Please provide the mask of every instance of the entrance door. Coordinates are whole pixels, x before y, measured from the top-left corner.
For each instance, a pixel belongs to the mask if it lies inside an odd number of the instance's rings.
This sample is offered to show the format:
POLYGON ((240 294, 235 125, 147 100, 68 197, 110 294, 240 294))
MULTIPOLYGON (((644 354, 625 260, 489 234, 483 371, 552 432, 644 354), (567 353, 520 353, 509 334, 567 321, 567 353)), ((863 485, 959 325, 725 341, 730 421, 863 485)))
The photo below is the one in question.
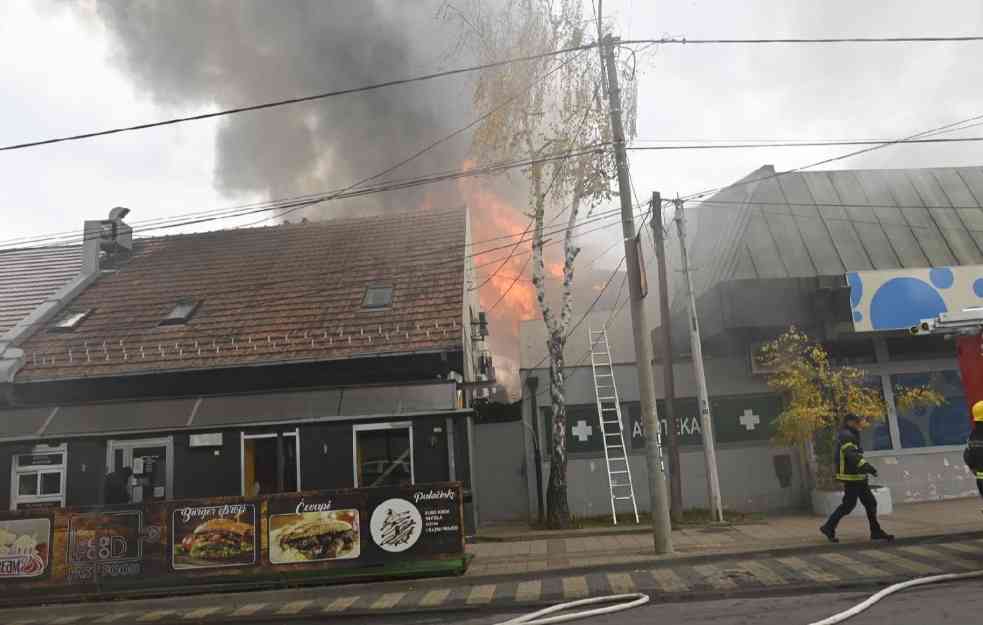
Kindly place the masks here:
POLYGON ((109 460, 107 464, 111 473, 123 467, 129 467, 133 473, 128 486, 129 502, 134 503, 168 499, 172 498, 173 482, 173 439, 169 437, 158 439, 110 440, 108 448, 109 460))
POLYGON ((353 442, 355 463, 354 470, 354 487, 371 487, 410 484, 414 483, 412 428, 411 422, 396 422, 390 423, 359 425, 353 426, 353 442))
POLYGON ((242 433, 242 492, 244 496, 253 496, 283 492, 294 492, 300 490, 299 458, 299 430, 284 431, 279 443, 276 433, 242 433), (278 475, 278 467, 282 461, 282 475, 278 475))

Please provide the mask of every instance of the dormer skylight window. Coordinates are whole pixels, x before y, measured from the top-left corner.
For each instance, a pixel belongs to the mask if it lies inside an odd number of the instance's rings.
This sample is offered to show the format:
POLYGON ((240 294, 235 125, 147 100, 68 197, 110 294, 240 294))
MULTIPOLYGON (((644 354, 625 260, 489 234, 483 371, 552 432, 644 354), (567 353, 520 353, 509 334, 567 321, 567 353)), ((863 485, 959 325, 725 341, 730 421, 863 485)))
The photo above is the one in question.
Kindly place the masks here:
POLYGON ((390 286, 371 286, 367 288, 363 304, 365 308, 374 309, 385 308, 391 305, 393 297, 393 288, 390 286))
POLYGON ((55 321, 50 327, 50 331, 57 332, 71 332, 78 328, 80 324, 94 311, 93 307, 88 309, 71 309, 66 311, 59 317, 55 321))
POLYGON ((160 325, 182 325, 187 323, 194 314, 201 303, 201 300, 195 300, 188 298, 181 298, 175 305, 168 315, 161 320, 160 325))

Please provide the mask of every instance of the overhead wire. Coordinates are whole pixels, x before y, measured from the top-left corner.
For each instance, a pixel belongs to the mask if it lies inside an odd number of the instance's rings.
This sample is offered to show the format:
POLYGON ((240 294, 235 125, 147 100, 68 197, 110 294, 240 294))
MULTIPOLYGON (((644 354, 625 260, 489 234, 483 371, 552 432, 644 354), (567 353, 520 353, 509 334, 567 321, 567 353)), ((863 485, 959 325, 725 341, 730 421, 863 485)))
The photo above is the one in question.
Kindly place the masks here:
POLYGON ((526 62, 597 47, 597 42, 552 51, 437 72, 354 87, 323 92, 305 96, 276 100, 263 103, 225 109, 208 113, 184 116, 127 126, 0 146, 0 151, 10 151, 69 141, 73 141, 176 124, 213 118, 235 114, 315 101, 340 96, 366 92, 391 87, 490 69, 515 63, 526 62))

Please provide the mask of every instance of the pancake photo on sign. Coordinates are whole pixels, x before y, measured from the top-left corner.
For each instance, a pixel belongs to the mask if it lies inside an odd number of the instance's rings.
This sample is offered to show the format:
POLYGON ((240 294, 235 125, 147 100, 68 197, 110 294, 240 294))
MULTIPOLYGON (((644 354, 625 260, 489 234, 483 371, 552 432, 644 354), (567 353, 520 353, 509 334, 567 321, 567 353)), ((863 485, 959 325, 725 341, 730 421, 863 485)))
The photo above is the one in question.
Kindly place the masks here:
POLYGON ((270 516, 270 529, 269 552, 271 564, 287 564, 329 560, 354 559, 360 557, 359 522, 359 512, 354 509, 337 510, 274 515, 270 516))

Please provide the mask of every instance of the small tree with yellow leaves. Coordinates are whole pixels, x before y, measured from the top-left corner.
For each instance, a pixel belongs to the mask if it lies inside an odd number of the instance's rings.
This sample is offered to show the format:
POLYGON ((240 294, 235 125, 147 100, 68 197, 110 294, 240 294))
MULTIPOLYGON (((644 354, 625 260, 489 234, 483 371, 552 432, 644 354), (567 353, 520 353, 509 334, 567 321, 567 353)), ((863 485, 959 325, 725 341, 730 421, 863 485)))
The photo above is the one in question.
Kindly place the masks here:
MULTIPOLYGON (((816 487, 820 489, 835 488, 833 458, 836 433, 846 414, 855 414, 865 421, 865 426, 886 416, 887 408, 880 389, 867 383, 866 371, 855 367, 832 365, 826 348, 793 326, 781 336, 762 347, 756 356, 760 364, 772 371, 768 378, 769 387, 783 396, 786 406, 777 419, 774 443, 786 446, 796 446, 805 453, 812 442, 817 466, 816 487)), ((941 394, 928 387, 896 388, 895 401, 900 411, 907 411, 915 408, 939 405, 945 401, 941 394)))

